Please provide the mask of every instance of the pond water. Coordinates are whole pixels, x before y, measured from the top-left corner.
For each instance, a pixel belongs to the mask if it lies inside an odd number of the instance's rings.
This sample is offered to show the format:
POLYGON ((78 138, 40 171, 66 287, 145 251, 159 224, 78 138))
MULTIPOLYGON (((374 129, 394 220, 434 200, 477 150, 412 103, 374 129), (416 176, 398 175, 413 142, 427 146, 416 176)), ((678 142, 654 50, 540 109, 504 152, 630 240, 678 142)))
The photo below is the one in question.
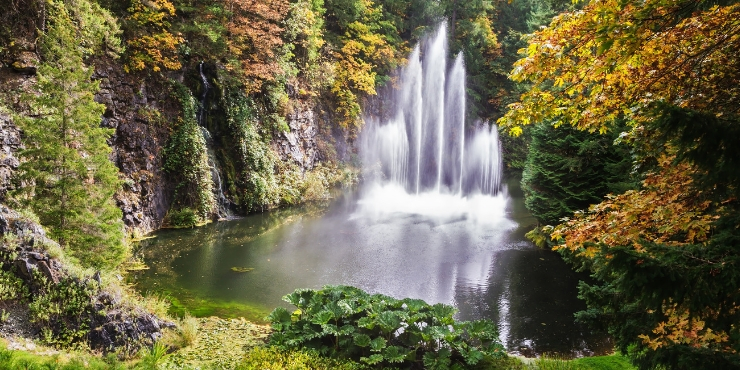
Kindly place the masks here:
POLYGON ((341 194, 331 202, 279 210, 193 229, 160 231, 141 243, 139 253, 150 269, 132 273, 129 278, 143 294, 154 293, 168 297, 178 309, 186 309, 196 315, 243 316, 259 322, 276 306, 290 307, 280 298, 298 288, 319 288, 325 285, 353 285, 373 293, 422 299, 428 302, 451 304, 459 310, 457 319, 489 318, 498 324, 502 341, 510 352, 531 356, 546 353, 557 353, 565 357, 608 353, 614 347, 606 336, 593 333, 573 321, 573 313, 585 307, 576 297, 578 281, 587 278, 573 272, 556 253, 536 248, 523 235, 536 223, 526 210, 516 183, 510 182, 509 189, 494 197, 477 198, 473 196, 448 202, 441 212, 445 217, 431 215, 422 209, 437 201, 414 196, 413 204, 403 206, 417 208, 419 212, 402 212, 392 210, 401 201, 393 198, 393 189, 382 189, 386 204, 378 204, 377 197, 360 196, 356 193, 341 194), (466 210, 478 208, 480 212, 457 212, 457 208, 466 210), (231 268, 250 270, 238 273, 231 268))

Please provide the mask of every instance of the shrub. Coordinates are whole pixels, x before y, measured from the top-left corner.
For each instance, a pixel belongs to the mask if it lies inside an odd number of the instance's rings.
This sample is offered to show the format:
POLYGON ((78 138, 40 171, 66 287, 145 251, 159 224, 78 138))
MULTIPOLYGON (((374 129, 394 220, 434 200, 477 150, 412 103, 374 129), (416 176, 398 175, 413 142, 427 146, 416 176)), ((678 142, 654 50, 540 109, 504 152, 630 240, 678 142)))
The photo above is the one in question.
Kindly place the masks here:
POLYGON ((53 284, 39 274, 35 272, 35 277, 43 283, 39 292, 34 294, 33 301, 28 304, 31 315, 31 321, 42 329, 42 341, 47 344, 63 347, 84 342, 90 329, 92 316, 94 309, 90 298, 94 289, 90 284, 67 277, 63 278, 58 284, 53 284))
POLYGON ((416 367, 423 366, 430 369, 446 369, 452 366, 473 366, 485 359, 505 357, 504 348, 498 340, 497 329, 491 321, 481 320, 466 322, 456 322, 453 318, 455 308, 442 304, 430 305, 421 300, 407 298, 401 300, 379 294, 371 295, 357 288, 346 286, 326 286, 321 290, 300 289, 282 298, 299 309, 291 314, 286 308, 276 308, 268 317, 275 331, 270 338, 270 343, 282 349, 295 349, 312 348, 325 355, 357 360, 370 365, 416 367))
POLYGON ((177 228, 183 228, 192 227, 196 226, 199 222, 199 217, 193 209, 187 207, 182 209, 176 210, 170 210, 167 215, 167 219, 169 226, 177 228))
POLYGON ((247 353, 243 361, 237 367, 238 370, 280 370, 284 369, 299 370, 345 370, 364 369, 368 367, 354 361, 329 359, 322 357, 315 351, 287 351, 272 347, 256 347, 247 353))
POLYGON ((4 262, 0 262, 0 301, 21 300, 27 298, 29 293, 27 288, 23 281, 19 278, 11 271, 5 271, 6 266, 14 269, 14 267, 7 266, 10 263, 4 262))

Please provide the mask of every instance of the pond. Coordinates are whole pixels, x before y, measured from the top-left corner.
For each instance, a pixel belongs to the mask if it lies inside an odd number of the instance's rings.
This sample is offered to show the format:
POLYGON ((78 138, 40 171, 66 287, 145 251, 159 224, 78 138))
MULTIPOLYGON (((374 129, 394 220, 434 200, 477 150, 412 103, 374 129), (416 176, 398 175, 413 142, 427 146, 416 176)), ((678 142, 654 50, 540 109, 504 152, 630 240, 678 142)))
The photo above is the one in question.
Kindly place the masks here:
MULTIPOLYGON (((380 212, 399 203, 389 190, 384 196, 385 205, 354 192, 340 194, 331 202, 277 210, 193 229, 163 230, 141 242, 139 254, 150 269, 131 273, 129 279, 142 293, 163 295, 172 301, 174 309, 185 309, 198 316, 215 315, 226 317, 241 316, 260 322, 276 306, 290 307, 280 298, 298 288, 319 288, 325 285, 352 285, 373 293, 422 299, 430 303, 446 303, 458 308, 457 319, 488 318, 498 323, 501 339, 510 352, 530 356, 554 352, 566 357, 609 353, 614 346, 606 336, 594 333, 574 322, 573 313, 586 307, 576 298, 578 281, 588 277, 573 272, 556 253, 536 248, 523 236, 536 222, 526 210, 517 183, 510 180, 509 189, 494 197, 461 199, 463 208, 480 207, 484 212, 457 214, 455 203, 451 202, 441 210, 447 217, 438 217, 425 212, 380 212)), ((436 201, 416 196, 413 206, 421 209, 436 201)))

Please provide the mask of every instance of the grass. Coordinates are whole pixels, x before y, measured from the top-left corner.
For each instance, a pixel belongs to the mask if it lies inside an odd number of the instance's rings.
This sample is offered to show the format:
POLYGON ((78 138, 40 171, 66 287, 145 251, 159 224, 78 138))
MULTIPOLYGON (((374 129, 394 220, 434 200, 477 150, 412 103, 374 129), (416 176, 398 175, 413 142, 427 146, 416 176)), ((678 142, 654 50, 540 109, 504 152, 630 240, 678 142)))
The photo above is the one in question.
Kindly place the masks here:
POLYGON ((627 358, 618 354, 614 354, 607 356, 586 357, 573 360, 566 360, 550 358, 542 358, 534 360, 528 365, 530 369, 535 370, 631 370, 636 368, 632 366, 627 358))
POLYGON ((572 361, 585 369, 608 370, 633 369, 637 369, 632 366, 627 357, 616 354, 615 355, 582 358, 572 361))
POLYGON ((14 370, 18 369, 37 370, 75 370, 79 369, 98 370, 119 369, 123 370, 129 367, 113 357, 104 359, 89 354, 79 353, 59 353, 51 355, 42 355, 24 351, 12 350, 8 349, 6 343, 0 339, 0 370, 14 370))

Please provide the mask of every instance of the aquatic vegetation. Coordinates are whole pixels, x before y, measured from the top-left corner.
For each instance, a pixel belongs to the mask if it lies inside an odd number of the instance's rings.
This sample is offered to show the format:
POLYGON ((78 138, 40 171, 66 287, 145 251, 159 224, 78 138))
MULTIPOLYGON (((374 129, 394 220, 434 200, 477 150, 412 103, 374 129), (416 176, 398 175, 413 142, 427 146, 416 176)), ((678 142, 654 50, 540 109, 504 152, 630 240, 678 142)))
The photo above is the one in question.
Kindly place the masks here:
POLYGON ((231 271, 239 273, 243 273, 253 271, 254 269, 255 268, 239 267, 233 267, 232 266, 231 271))

